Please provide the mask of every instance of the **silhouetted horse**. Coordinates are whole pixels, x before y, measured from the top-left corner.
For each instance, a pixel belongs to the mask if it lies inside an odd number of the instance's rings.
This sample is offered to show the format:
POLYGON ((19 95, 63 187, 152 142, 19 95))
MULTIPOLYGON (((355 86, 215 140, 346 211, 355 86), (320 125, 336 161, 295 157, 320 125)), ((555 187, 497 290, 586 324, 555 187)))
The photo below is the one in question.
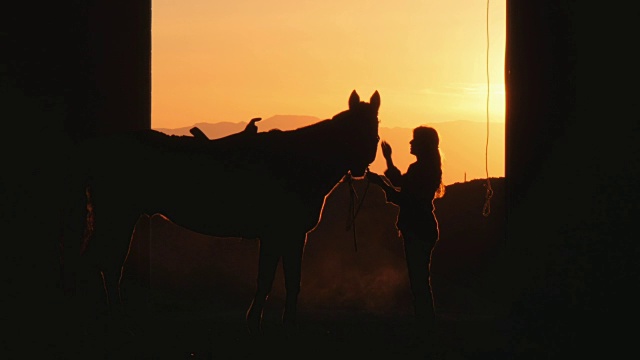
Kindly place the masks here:
MULTIPOLYGON (((348 100, 349 109, 339 113, 332 118, 291 131, 274 130, 267 132, 246 131, 219 139, 209 140, 204 136, 171 136, 152 130, 148 130, 88 140, 76 151, 79 157, 73 165, 76 171, 74 179, 82 181, 82 199, 76 197, 77 204, 91 210, 90 222, 85 212, 80 215, 91 229, 91 236, 85 236, 78 260, 91 264, 102 276, 109 304, 120 306, 119 284, 122 268, 127 258, 133 229, 141 215, 161 214, 182 227, 200 233, 218 237, 259 238, 259 262, 255 295, 246 314, 248 328, 252 332, 260 330, 263 308, 272 287, 278 263, 282 257, 286 292, 286 299, 282 320, 285 326, 295 325, 301 277, 301 263, 307 233, 318 223, 325 196, 345 176, 362 177, 375 158, 378 144, 378 111, 381 98, 376 90, 368 103, 362 102, 354 90, 348 100), (91 201, 86 206, 85 194, 91 201)), ((66 246, 73 246, 69 239, 65 239, 66 246)))

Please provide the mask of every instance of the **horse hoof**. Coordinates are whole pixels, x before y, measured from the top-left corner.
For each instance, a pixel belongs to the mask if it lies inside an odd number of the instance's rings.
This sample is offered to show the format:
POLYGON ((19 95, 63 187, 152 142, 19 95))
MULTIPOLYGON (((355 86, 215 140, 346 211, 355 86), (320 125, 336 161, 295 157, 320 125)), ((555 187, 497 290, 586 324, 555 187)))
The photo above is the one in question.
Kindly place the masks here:
POLYGON ((262 318, 261 314, 255 315, 255 312, 249 311, 246 316, 246 321, 247 329, 250 335, 254 336, 255 335, 259 335, 262 331, 261 322, 262 318))

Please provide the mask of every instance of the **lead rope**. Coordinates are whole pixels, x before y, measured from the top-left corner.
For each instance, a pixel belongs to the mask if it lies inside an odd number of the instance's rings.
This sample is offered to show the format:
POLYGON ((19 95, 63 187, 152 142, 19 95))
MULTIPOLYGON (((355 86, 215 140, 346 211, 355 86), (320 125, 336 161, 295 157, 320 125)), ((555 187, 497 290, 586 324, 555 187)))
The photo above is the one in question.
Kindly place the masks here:
POLYGON ((490 118, 489 114, 490 100, 490 88, 489 55, 489 11, 490 1, 487 0, 486 5, 486 77, 487 85, 486 108, 486 132, 485 155, 485 161, 486 183, 484 186, 486 187, 485 203, 483 207, 482 214, 483 216, 488 217, 491 211, 490 201, 493 195, 493 191, 488 169, 488 157, 489 135, 489 122, 490 118))
POLYGON ((355 205, 357 201, 358 196, 353 185, 353 178, 349 173, 348 183, 350 194, 350 205, 351 219, 348 219, 346 230, 352 229, 354 244, 354 248, 356 253, 358 251, 357 244, 356 232, 355 219, 361 208, 368 190, 370 183, 371 182, 367 180, 366 186, 362 198, 358 203, 357 209, 355 205))
POLYGON ((357 194, 353 186, 353 181, 351 175, 349 178, 349 185, 351 201, 350 204, 351 215, 352 213, 351 221, 347 223, 347 229, 352 228, 354 245, 354 251, 357 252, 357 246, 356 231, 355 222, 356 212, 356 208, 355 204, 357 200, 357 194))

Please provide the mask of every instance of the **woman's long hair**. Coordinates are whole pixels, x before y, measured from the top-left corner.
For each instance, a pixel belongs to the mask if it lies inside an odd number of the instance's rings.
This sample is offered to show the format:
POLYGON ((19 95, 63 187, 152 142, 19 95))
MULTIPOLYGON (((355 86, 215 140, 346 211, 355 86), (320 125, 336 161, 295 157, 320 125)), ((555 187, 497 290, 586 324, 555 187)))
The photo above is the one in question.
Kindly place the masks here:
POLYGON ((439 143, 440 140, 438 132, 434 128, 426 126, 420 126, 414 129, 413 134, 414 139, 419 139, 424 145, 424 159, 432 169, 433 174, 437 174, 439 185, 434 194, 434 199, 443 197, 445 193, 445 186, 442 180, 442 157, 440 152, 439 143))

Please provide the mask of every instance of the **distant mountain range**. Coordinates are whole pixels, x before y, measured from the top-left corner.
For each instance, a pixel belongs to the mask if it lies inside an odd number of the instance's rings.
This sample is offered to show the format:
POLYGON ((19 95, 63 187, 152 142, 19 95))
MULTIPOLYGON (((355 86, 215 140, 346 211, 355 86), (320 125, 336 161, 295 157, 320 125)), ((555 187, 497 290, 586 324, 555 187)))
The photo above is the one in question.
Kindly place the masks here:
MULTIPOLYGON (((503 177, 505 173, 505 123, 493 122, 488 125, 483 122, 461 120, 423 124, 434 127, 440 134, 440 146, 443 157, 443 178, 445 185, 490 177, 503 177)), ((401 171, 405 170, 411 162, 415 161, 415 157, 409 153, 409 142, 412 137, 412 128, 388 127, 380 126, 380 137, 392 145, 394 162, 401 171)), ((167 128, 153 128, 169 135, 191 135, 189 131, 194 126, 200 128, 211 140, 242 131, 248 122, 238 122, 196 123, 191 126, 171 129, 167 128)), ((260 131, 268 131, 273 129, 292 130, 323 120, 314 116, 294 115, 277 115, 260 120, 257 124, 260 131)), ((377 157, 370 169, 375 172, 382 173, 387 167, 379 149, 377 157)))
MULTIPOLYGON (((249 121, 244 122, 218 122, 214 123, 200 122, 190 126, 172 129, 166 128, 153 128, 156 130, 172 135, 191 135, 189 130, 195 126, 199 127, 209 138, 216 139, 237 132, 242 131, 249 121)), ((288 130, 292 130, 312 124, 322 120, 322 119, 313 116, 291 115, 277 115, 269 118, 263 119, 256 123, 260 131, 268 131, 273 129, 288 130)))

